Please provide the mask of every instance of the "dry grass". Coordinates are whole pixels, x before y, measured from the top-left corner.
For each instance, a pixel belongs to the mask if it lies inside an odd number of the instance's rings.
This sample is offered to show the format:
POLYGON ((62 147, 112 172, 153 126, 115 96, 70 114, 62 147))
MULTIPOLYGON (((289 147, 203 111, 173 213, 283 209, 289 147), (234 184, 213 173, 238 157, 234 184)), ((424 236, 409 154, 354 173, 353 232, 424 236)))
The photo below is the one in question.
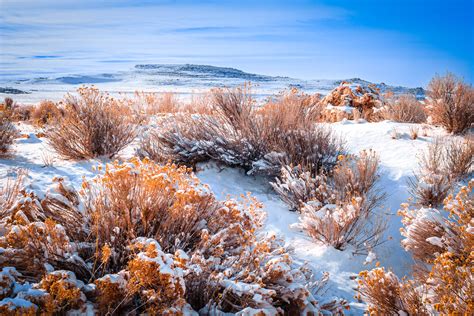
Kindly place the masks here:
POLYGON ((212 105, 211 107, 213 97, 211 92, 204 92, 202 93, 197 93, 192 95, 189 102, 184 102, 181 107, 181 112, 187 113, 204 114, 212 114, 212 105))
POLYGON ((419 130, 417 127, 411 127, 409 131, 410 137, 410 139, 415 140, 418 138, 419 130))
POLYGON ((466 84, 460 79, 449 73, 443 77, 437 76, 433 78, 428 87, 428 91, 430 112, 433 122, 443 126, 448 132, 456 134, 464 133, 470 129, 474 123, 474 90, 471 85, 466 84))
POLYGON ((38 106, 34 108, 33 112, 31 114, 31 118, 33 121, 33 123, 39 126, 44 126, 53 123, 58 120, 63 116, 63 112, 54 102, 50 101, 42 101, 38 106))
POLYGON ((147 92, 138 92, 138 91, 134 93, 134 98, 130 100, 131 106, 137 111, 142 114, 147 116, 168 113, 174 113, 178 112, 180 108, 180 104, 178 98, 174 93, 168 92, 163 93, 147 92))
POLYGON ((64 117, 50 127, 46 133, 49 143, 55 151, 65 158, 70 159, 87 159, 102 156, 106 156, 110 158, 114 156, 134 139, 136 132, 136 128, 131 119, 128 110, 107 95, 94 88, 79 88, 77 97, 68 95, 64 101, 64 117))
POLYGON ((392 120, 398 122, 417 123, 421 123, 425 122, 427 117, 423 104, 417 101, 415 97, 411 95, 404 95, 399 97, 399 98, 388 103, 382 111, 383 118, 388 120, 392 120))

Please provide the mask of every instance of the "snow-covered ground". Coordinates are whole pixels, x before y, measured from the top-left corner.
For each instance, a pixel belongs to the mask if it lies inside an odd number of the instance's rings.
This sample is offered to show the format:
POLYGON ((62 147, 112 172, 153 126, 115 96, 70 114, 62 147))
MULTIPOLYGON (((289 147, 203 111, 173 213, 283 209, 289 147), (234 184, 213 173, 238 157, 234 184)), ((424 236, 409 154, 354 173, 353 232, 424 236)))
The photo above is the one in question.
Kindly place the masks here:
MULTIPOLYGON (((375 249, 376 259, 372 256, 353 255, 349 249, 342 252, 316 243, 303 232, 291 225, 298 222, 298 214, 290 211, 287 207, 273 191, 265 178, 246 175, 243 170, 225 167, 212 163, 200 164, 197 174, 201 181, 209 185, 219 199, 228 195, 235 196, 249 192, 263 204, 266 217, 264 232, 275 233, 282 237, 293 250, 296 261, 307 262, 314 269, 316 277, 326 270, 330 275, 330 281, 327 288, 326 296, 336 296, 348 300, 352 306, 350 314, 363 314, 363 306, 354 299, 356 283, 353 278, 359 271, 373 267, 378 260, 382 266, 391 268, 397 275, 402 276, 410 272, 411 258, 400 246, 400 232, 401 222, 396 213, 401 203, 408 200, 407 180, 417 168, 417 155, 424 150, 434 137, 447 134, 441 129, 417 124, 397 123, 386 121, 375 123, 368 123, 364 121, 344 121, 330 124, 345 140, 349 151, 355 154, 364 149, 373 149, 380 155, 381 165, 381 177, 378 185, 388 194, 382 210, 388 225, 385 237, 387 241, 375 249), (419 128, 419 137, 413 141, 410 137, 410 128, 419 128), (364 265, 365 260, 371 262, 364 265), (395 131, 398 136, 393 138, 395 131)), ((70 161, 59 159, 48 145, 46 138, 39 138, 34 135, 38 130, 28 124, 20 123, 16 126, 21 133, 30 137, 17 139, 13 147, 13 155, 9 158, 0 160, 0 186, 5 183, 7 176, 14 176, 19 169, 28 169, 27 180, 38 193, 42 193, 51 184, 53 176, 67 177, 75 187, 79 188, 83 178, 92 178, 98 172, 94 167, 108 160, 70 161)), ((119 158, 126 159, 132 155, 138 143, 134 143, 123 151, 119 158)))

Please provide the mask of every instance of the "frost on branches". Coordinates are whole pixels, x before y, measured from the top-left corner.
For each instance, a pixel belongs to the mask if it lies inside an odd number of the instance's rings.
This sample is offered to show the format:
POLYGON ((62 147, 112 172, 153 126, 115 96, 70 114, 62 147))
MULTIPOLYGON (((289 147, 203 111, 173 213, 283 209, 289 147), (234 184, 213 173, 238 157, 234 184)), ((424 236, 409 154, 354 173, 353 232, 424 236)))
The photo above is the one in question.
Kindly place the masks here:
POLYGON ((259 203, 249 196, 239 201, 234 200, 218 201, 206 187, 186 168, 170 164, 162 165, 135 159, 123 164, 116 162, 106 165, 104 172, 90 181, 84 182, 80 191, 76 191, 65 179, 57 178, 45 193, 31 191, 17 183, 0 192, 3 218, 0 223, 0 313, 7 315, 45 313, 98 313, 102 314, 143 313, 159 315, 220 315, 225 312, 241 315, 274 315, 327 312, 339 314, 346 303, 337 301, 319 303, 314 290, 318 283, 313 281, 311 270, 293 261, 280 239, 260 233, 263 218, 259 203))
POLYGON ((313 239, 341 250, 345 249, 349 245, 353 246, 356 253, 368 251, 377 246, 383 233, 385 226, 374 211, 384 198, 384 194, 377 190, 376 185, 379 176, 378 171, 379 158, 374 151, 363 151, 357 156, 339 156, 337 165, 329 172, 314 175, 311 171, 300 166, 296 167, 284 166, 281 171, 281 176, 272 185, 275 190, 286 203, 293 209, 301 213, 299 226, 307 232, 313 239))
POLYGON ((398 309, 410 314, 423 315, 440 314, 456 314, 469 315, 474 313, 474 276, 473 272, 474 262, 474 180, 470 180, 468 186, 462 187, 456 196, 450 195, 444 201, 444 211, 429 208, 409 209, 408 204, 403 204, 400 213, 404 227, 401 232, 405 238, 402 242, 403 247, 413 255, 419 262, 415 267, 416 272, 411 280, 397 280, 392 273, 379 268, 371 271, 364 271, 360 273, 361 278, 359 282, 361 296, 369 305, 369 311, 374 314, 385 313, 396 313, 398 309))

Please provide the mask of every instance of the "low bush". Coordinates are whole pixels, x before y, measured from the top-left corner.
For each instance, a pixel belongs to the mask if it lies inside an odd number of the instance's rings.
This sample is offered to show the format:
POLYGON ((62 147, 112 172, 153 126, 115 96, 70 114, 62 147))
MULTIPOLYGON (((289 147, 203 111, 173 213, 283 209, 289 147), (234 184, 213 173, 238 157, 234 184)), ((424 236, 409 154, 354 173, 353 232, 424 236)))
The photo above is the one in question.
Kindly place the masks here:
POLYGON ((248 196, 241 202, 233 200, 219 201, 185 168, 169 164, 161 166, 148 161, 132 160, 124 164, 115 163, 107 165, 103 174, 83 184, 79 193, 63 180, 58 179, 42 198, 23 189, 14 206, 8 209, 0 221, 2 255, 0 262, 5 272, 5 277, 8 281, 0 301, 0 306, 8 306, 24 313, 28 309, 52 313, 85 312, 120 314, 132 313, 210 315, 221 313, 317 314, 323 310, 340 314, 345 303, 341 301, 320 304, 315 298, 309 269, 292 261, 281 240, 273 236, 262 235, 258 232, 263 220, 259 204, 248 196))
POLYGON ((359 289, 362 299, 369 304, 369 312, 375 314, 389 314, 402 312, 415 315, 452 314, 471 315, 474 311, 474 296, 473 269, 474 259, 472 251, 474 244, 474 233, 472 224, 474 213, 474 180, 470 180, 469 185, 461 188, 456 196, 450 195, 444 202, 445 215, 440 210, 428 208, 409 209, 408 204, 403 204, 399 213, 403 218, 404 227, 401 232, 405 238, 402 242, 403 247, 414 255, 418 262, 412 278, 400 280, 390 272, 386 272, 383 268, 378 268, 371 271, 364 271, 360 272, 359 289))
POLYGON ((28 121, 30 120, 35 109, 35 105, 29 105, 23 104, 21 105, 16 105, 13 107, 12 116, 12 120, 15 121, 28 121))
POLYGON ((414 96, 410 95, 402 95, 397 99, 390 102, 386 104, 382 111, 383 119, 392 120, 397 122, 418 123, 422 123, 426 121, 427 117, 424 107, 414 96))
POLYGON ((294 91, 269 103, 262 108, 256 108, 253 100, 249 93, 248 87, 231 90, 216 90, 213 95, 212 114, 196 115, 177 115, 162 120, 159 130, 152 131, 144 140, 139 151, 140 155, 158 161, 172 160, 176 162, 192 165, 198 162, 213 159, 234 166, 241 166, 251 173, 262 172, 269 174, 278 174, 282 165, 292 163, 306 165, 315 170, 334 165, 338 154, 343 151, 342 143, 329 127, 313 126, 318 114, 314 109, 315 101, 309 96, 298 94, 294 91))
POLYGON ((467 138, 460 139, 445 139, 437 138, 429 145, 427 150, 421 156, 419 162, 419 171, 409 181, 411 192, 418 204, 424 206, 431 206, 435 207, 440 205, 448 194, 454 182, 467 178, 472 173, 474 164, 474 143, 471 138, 467 138))
POLYGON ((94 88, 79 88, 77 97, 68 94, 64 101, 64 117, 54 124, 47 130, 46 135, 51 146, 56 152, 65 158, 70 159, 87 159, 101 156, 105 156, 110 158, 114 156, 134 139, 136 132, 136 128, 128 114, 130 110, 122 106, 112 98, 105 94, 94 88))
POLYGON ((3 110, 0 110, 0 157, 4 157, 9 155, 11 148, 11 146, 17 136, 17 131, 11 121, 11 112, 7 109, 3 110))
POLYGON ((39 105, 35 107, 31 114, 31 118, 34 124, 41 126, 51 123, 55 121, 59 120, 63 113, 59 107, 55 103, 51 101, 42 101, 39 105))
POLYGON ((472 86, 465 83, 460 79, 451 74, 442 77, 438 76, 434 77, 428 86, 428 91, 430 112, 433 123, 441 125, 450 133, 459 134, 467 131, 474 125, 474 90, 472 86))
POLYGON ((320 242, 342 250, 349 245, 353 246, 356 252, 371 249, 378 245, 385 226, 373 210, 380 206, 385 196, 375 187, 379 176, 378 172, 379 158, 373 151, 362 151, 359 156, 340 156, 338 165, 328 174, 320 174, 315 176, 301 168, 292 168, 287 166, 282 169, 282 177, 271 183, 276 192, 293 208, 301 212, 301 226, 311 237, 320 242))

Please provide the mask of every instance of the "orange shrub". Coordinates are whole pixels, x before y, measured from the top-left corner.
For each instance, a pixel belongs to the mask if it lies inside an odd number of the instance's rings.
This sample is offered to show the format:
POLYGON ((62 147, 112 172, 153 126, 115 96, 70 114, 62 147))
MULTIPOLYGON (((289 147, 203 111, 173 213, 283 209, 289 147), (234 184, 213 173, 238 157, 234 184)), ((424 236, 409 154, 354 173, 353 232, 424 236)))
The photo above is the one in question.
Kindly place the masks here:
POLYGON ((59 119, 64 114, 61 110, 54 102, 50 101, 43 101, 37 106, 36 106, 31 114, 31 118, 34 124, 41 126, 43 126, 59 119))
POLYGON ((304 266, 294 262, 280 240, 273 236, 261 236, 258 232, 263 220, 259 203, 250 197, 243 197, 243 202, 232 200, 220 201, 185 168, 134 159, 122 164, 117 162, 107 165, 104 172, 91 181, 85 181, 80 192, 76 191, 63 180, 58 178, 43 198, 25 190, 20 190, 19 198, 0 220, 0 229, 6 233, 0 237, 1 266, 13 266, 20 274, 18 292, 7 290, 0 302, 0 307, 22 297, 31 308, 50 313, 145 313, 165 315, 232 312, 249 311, 279 313, 317 313, 322 309, 340 311, 345 303, 336 301, 319 306, 307 285, 311 283, 310 271, 304 266), (38 289, 42 289, 40 297, 34 295, 38 289))

